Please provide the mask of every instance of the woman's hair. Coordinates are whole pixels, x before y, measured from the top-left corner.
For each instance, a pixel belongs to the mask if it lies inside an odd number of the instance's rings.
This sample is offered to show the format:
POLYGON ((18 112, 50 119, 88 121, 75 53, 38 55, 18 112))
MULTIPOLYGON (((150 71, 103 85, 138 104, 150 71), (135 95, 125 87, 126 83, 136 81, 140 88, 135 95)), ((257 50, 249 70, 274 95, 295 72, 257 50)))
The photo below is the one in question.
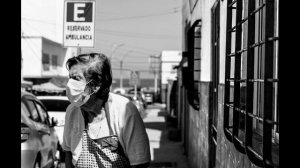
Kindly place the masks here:
POLYGON ((82 54, 75 57, 69 58, 66 63, 66 66, 68 70, 73 66, 79 64, 84 65, 86 66, 85 70, 83 74, 87 81, 92 81, 90 82, 90 86, 94 88, 98 86, 100 86, 100 90, 96 93, 97 95, 101 96, 108 94, 110 87, 112 83, 112 74, 111 65, 109 60, 107 56, 101 53, 90 53, 86 54, 82 54))

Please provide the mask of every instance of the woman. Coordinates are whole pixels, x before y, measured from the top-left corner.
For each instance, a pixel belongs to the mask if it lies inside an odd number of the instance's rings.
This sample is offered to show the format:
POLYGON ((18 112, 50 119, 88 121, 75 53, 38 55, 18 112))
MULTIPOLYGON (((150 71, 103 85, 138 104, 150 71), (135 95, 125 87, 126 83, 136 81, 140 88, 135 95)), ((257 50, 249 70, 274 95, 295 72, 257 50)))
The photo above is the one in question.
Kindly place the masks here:
POLYGON ((74 167, 148 167, 150 160, 150 153, 149 140, 143 122, 135 105, 126 98, 122 96, 115 94, 109 92, 112 81, 112 75, 110 62, 104 54, 94 53, 89 54, 83 54, 69 59, 66 63, 67 68, 69 71, 69 80, 67 84, 67 95, 71 103, 66 110, 64 133, 62 147, 66 153, 65 163, 67 168, 74 167))

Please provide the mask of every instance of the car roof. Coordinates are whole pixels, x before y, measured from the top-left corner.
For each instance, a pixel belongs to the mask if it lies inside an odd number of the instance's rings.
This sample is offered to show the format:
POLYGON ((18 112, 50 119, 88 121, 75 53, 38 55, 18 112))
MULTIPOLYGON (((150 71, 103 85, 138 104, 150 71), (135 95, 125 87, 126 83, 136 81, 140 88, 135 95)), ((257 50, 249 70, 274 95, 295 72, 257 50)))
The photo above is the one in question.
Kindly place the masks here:
POLYGON ((69 99, 65 96, 37 96, 37 98, 41 100, 45 99, 52 100, 67 100, 69 99))
POLYGON ((28 95, 31 96, 36 97, 36 96, 29 92, 21 90, 21 97, 26 96, 24 95, 28 95))

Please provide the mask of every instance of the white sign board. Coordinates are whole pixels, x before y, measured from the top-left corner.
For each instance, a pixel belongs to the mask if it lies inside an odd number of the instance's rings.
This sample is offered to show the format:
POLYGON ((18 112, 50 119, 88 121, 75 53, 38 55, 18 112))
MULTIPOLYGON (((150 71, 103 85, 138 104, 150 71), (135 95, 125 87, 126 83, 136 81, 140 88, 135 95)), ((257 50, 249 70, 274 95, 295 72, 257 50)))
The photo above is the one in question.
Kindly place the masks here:
POLYGON ((65 3, 64 9, 63 40, 63 46, 66 47, 94 47, 95 35, 94 36, 95 8, 95 1, 88 0, 82 1, 66 0, 65 3))
POLYGON ((130 79, 129 84, 131 86, 139 85, 140 83, 139 72, 137 71, 131 71, 130 75, 130 79))

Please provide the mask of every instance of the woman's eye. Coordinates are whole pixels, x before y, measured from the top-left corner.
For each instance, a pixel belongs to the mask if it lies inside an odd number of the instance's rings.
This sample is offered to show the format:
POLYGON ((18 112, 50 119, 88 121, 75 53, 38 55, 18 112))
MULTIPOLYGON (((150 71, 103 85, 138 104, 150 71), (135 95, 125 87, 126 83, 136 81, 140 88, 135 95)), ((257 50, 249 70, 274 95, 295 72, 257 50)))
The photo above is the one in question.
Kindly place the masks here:
POLYGON ((81 80, 81 77, 79 76, 71 76, 71 80, 72 79, 79 81, 81 80))

